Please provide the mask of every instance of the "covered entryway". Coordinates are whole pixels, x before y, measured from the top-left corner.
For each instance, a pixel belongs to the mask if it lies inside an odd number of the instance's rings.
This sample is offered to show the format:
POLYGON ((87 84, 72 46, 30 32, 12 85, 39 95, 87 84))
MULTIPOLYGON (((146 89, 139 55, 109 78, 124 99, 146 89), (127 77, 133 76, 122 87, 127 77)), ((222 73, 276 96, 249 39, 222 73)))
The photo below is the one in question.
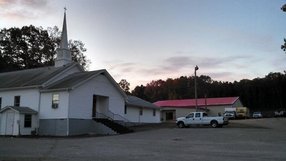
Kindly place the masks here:
POLYGON ((176 111, 174 110, 162 110, 161 113, 161 121, 172 121, 176 120, 176 111))
POLYGON ((26 107, 7 106, 0 110, 0 116, 1 114, 0 120, 1 124, 0 125, 0 135, 10 135, 14 136, 21 135, 28 135, 35 134, 37 133, 38 125, 37 111, 34 110, 30 108, 26 107))
POLYGON ((92 112, 92 117, 94 118, 98 118, 106 116, 109 116, 109 97, 96 95, 93 95, 92 112))

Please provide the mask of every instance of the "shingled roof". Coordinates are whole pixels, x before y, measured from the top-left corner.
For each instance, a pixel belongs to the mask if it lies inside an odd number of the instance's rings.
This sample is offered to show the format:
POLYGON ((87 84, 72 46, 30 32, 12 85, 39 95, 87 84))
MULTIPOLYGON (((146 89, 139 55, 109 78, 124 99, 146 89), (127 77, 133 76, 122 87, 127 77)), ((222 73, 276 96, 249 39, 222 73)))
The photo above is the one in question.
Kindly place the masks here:
POLYGON ((32 69, 22 70, 10 72, 0 73, 0 90, 11 89, 17 88, 38 87, 42 85, 54 77, 75 64, 76 63, 72 63, 65 66, 59 67, 57 68, 52 66, 50 67, 45 67, 32 69))
POLYGON ((0 113, 2 113, 7 110, 10 109, 18 112, 22 114, 37 114, 38 112, 28 107, 24 107, 12 106, 7 106, 3 108, 0 110, 0 113))
POLYGON ((137 97, 133 96, 129 96, 131 95, 127 96, 126 103, 128 105, 137 107, 141 107, 155 109, 161 108, 149 102, 137 97))
POLYGON ((106 70, 96 70, 98 71, 81 72, 74 73, 52 84, 46 87, 45 90, 63 89, 71 89, 76 86, 98 75, 102 73, 105 73, 106 70))
POLYGON ((107 71, 108 70, 102 69, 101 70, 91 71, 82 72, 78 72, 71 74, 70 75, 51 84, 41 90, 41 92, 46 92, 62 90, 72 90, 77 87, 83 84, 91 79, 100 75, 104 75, 111 83, 122 95, 125 99, 126 97, 126 95, 122 90, 117 83, 107 71))

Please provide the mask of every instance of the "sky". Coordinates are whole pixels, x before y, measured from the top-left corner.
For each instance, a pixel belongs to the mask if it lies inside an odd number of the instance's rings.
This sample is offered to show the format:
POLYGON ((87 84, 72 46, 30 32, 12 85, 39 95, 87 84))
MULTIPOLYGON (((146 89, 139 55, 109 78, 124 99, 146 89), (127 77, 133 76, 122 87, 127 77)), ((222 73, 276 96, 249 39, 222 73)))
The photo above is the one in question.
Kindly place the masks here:
POLYGON ((286 70, 286 55, 280 48, 286 35, 286 13, 280 9, 286 0, 79 0, 0 0, 0 29, 14 27, 20 27, 28 25, 41 26, 45 29, 49 27, 58 26, 61 30, 63 21, 64 7, 67 7, 67 16, 68 38, 82 41, 87 49, 86 56, 91 62, 89 70, 107 69, 117 82, 125 78, 130 84, 131 89, 138 85, 145 85, 153 80, 172 78, 183 76, 194 76, 194 66, 198 65, 197 75, 209 75, 213 80, 230 82, 248 79, 261 78, 271 72, 282 72, 286 70))

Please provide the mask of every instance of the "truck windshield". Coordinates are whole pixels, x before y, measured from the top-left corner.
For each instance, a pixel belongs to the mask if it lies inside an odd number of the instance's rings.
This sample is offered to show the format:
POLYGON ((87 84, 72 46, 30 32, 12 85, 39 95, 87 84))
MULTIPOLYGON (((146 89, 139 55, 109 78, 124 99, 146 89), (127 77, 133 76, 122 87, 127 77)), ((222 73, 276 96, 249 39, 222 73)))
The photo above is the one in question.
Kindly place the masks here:
POLYGON ((194 114, 192 113, 188 115, 187 114, 186 118, 193 118, 194 114))

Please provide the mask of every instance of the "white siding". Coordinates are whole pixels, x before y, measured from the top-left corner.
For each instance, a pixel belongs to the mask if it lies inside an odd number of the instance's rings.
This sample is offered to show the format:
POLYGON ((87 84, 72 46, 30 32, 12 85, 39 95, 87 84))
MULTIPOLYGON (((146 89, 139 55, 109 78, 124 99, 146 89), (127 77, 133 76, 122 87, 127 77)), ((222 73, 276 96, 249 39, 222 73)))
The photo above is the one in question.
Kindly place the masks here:
POLYGON ((134 107, 132 107, 128 106, 126 111, 127 113, 123 116, 131 122, 140 122, 140 118, 139 114, 140 108, 134 107))
POLYGON ((39 90, 37 89, 22 89, 24 90, 20 90, 4 91, 0 92, 0 96, 2 99, 2 108, 4 108, 6 106, 14 106, 14 96, 20 96, 20 106, 23 106, 28 107, 36 111, 38 111, 39 103, 39 90))
MULTIPOLYGON (((123 97, 116 87, 103 75, 99 75, 71 91, 70 94, 70 101, 69 118, 75 118, 90 119, 92 115, 93 99, 93 95, 102 96, 100 100, 102 101, 103 100, 108 101, 107 105, 110 111, 116 114, 118 114, 122 116, 124 115, 124 108, 125 102, 123 97)), ((99 101, 98 103, 97 101, 98 105, 99 106, 99 101)), ((96 108, 100 109, 100 107, 96 108)))
POLYGON ((141 116, 140 113, 140 109, 142 109, 138 107, 128 106, 127 108, 127 112, 124 116, 131 122, 140 123, 160 123, 160 110, 156 110, 156 114, 157 115, 153 116, 153 109, 146 108, 142 108, 143 112, 141 116))
POLYGON ((67 118, 68 114, 69 98, 69 94, 66 90, 66 92, 55 92, 45 93, 41 93, 41 105, 40 103, 41 108, 39 112, 39 119, 56 119, 67 118), (59 94, 59 104, 58 108, 52 108, 52 94, 55 94, 59 94))
POLYGON ((19 134, 19 130, 18 121, 20 118, 19 113, 9 109, 0 114, 1 118, 0 117, 1 121, 0 130, 0 135, 17 135, 19 134))
POLYGON ((32 116, 32 120, 31 127, 29 128, 25 128, 24 125, 24 120, 25 122, 24 118, 25 114, 20 114, 20 134, 23 135, 31 135, 31 132, 35 130, 39 127, 38 124, 38 120, 37 115, 30 115, 32 116))

